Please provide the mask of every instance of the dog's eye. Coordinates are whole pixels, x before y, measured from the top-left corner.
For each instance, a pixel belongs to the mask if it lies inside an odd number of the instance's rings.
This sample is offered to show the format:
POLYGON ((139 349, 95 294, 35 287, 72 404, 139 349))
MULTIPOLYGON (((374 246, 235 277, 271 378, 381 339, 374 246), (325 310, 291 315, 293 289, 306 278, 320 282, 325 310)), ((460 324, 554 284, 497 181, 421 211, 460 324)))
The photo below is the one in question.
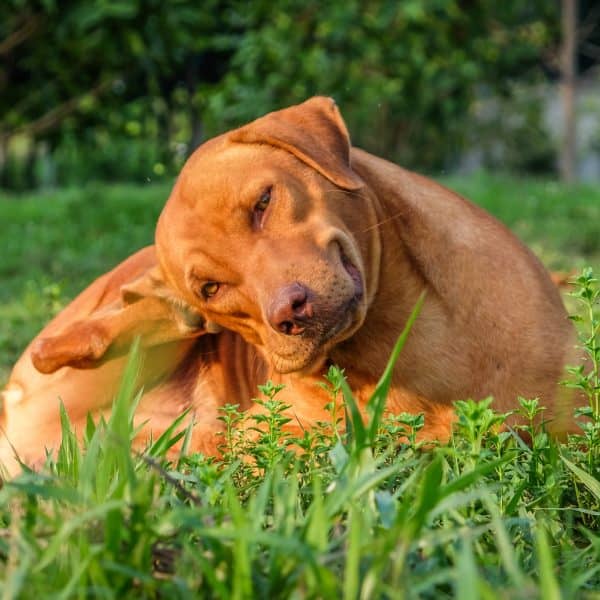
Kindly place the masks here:
POLYGON ((219 289, 220 285, 219 283, 210 281, 204 284, 201 289, 201 294, 205 300, 215 295, 219 289))
POLYGON ((271 194, 272 188, 270 187, 263 191, 258 201, 254 206, 254 210, 258 212, 264 212, 267 208, 270 202, 271 198, 271 194))
POLYGON ((253 209, 252 218, 253 226, 257 228, 261 227, 263 218, 266 211, 270 203, 271 199, 272 187, 267 187, 261 194, 253 209))

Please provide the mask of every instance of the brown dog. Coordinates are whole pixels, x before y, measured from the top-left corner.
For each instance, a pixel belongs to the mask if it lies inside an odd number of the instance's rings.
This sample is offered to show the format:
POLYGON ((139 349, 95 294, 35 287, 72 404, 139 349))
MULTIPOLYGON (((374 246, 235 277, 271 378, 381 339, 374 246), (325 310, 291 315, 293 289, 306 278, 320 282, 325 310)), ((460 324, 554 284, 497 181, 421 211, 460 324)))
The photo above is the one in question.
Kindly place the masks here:
POLYGON ((347 130, 333 100, 317 98, 271 114, 203 144, 186 163, 160 218, 155 238, 160 268, 152 264, 148 250, 137 292, 126 292, 134 278, 125 262, 113 272, 110 297, 91 307, 82 298, 97 297, 96 282, 56 319, 16 366, 7 393, 17 385, 23 390, 21 404, 7 403, 7 437, 30 459, 45 445, 57 443, 58 418, 52 400, 58 393, 74 397, 68 408, 78 415, 108 405, 123 358, 116 358, 135 334, 142 333, 149 353, 167 357, 161 369, 148 371, 155 381, 142 406, 149 430, 158 431, 165 423, 153 413, 173 415, 183 406, 193 406, 203 423, 192 447, 212 450, 217 405, 237 403, 251 411, 261 409, 251 403, 256 384, 268 378, 287 384, 280 398, 289 404, 295 426, 302 428, 327 417, 323 408, 328 399, 319 384, 329 361, 342 366, 363 408, 382 372, 395 341, 423 289, 427 291, 425 303, 395 369, 388 404, 390 412, 425 412, 424 438, 448 439, 453 421, 452 401, 493 395, 498 411, 514 410, 518 396, 541 398, 556 431, 567 429, 570 408, 556 388, 566 363, 575 362, 573 332, 559 294, 542 265, 506 228, 481 209, 431 181, 350 146, 347 130), (35 366, 49 372, 68 364, 65 376, 36 374, 28 360, 33 351, 35 366), (44 429, 35 428, 40 403, 44 405, 44 429), (155 316, 147 318, 142 302, 152 306, 155 316), (100 386, 95 382, 106 374, 112 385, 100 386), (28 422, 11 416, 20 409, 28 422), (29 431, 21 444, 26 422, 29 431))

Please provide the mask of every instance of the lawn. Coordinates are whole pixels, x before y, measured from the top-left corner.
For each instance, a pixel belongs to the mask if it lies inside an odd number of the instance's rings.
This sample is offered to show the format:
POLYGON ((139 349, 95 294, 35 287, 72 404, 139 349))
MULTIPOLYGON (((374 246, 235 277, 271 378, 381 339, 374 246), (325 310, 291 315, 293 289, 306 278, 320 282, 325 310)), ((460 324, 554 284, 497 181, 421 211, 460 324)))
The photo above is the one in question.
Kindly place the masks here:
MULTIPOLYGON (((418 415, 365 424, 352 412, 353 401, 338 371, 332 370, 328 383, 333 397, 344 395, 352 424, 350 436, 337 433, 334 422, 297 440, 282 438, 277 391, 266 386, 260 396, 270 409, 267 431, 251 444, 232 433, 224 439, 224 457, 215 463, 193 455, 170 465, 162 458, 174 434, 157 441, 143 457, 126 451, 133 433, 129 418, 135 399, 127 375, 109 423, 90 424, 84 436, 85 453, 79 449, 65 419, 63 444, 58 459, 42 474, 29 473, 0 489, 0 589, 6 598, 58 597, 141 598, 600 598, 600 419, 593 417, 577 436, 562 444, 551 439, 532 420, 539 408, 533 400, 521 402, 533 445, 525 446, 514 432, 498 430, 502 419, 485 403, 459 402, 457 433, 448 445, 423 450, 412 437, 422 424, 418 415), (409 442, 398 448, 391 441, 407 433, 409 442), (292 443, 308 451, 299 455, 288 450, 292 443)), ((0 271, 0 380, 42 324, 91 280, 152 239, 153 226, 169 191, 169 185, 96 185, 23 196, 0 196, 3 253, 0 271)), ((444 178, 443 182, 490 210, 525 240, 551 269, 568 270, 590 265, 600 273, 600 191, 590 186, 565 187, 555 183, 481 174, 466 178, 444 178)), ((229 425, 244 417, 230 408, 222 417, 229 425)), ((589 320, 579 324, 593 346, 589 320)), ((590 281, 581 283, 591 296, 598 285, 590 281)), ((580 385, 594 385, 580 376, 580 385)))

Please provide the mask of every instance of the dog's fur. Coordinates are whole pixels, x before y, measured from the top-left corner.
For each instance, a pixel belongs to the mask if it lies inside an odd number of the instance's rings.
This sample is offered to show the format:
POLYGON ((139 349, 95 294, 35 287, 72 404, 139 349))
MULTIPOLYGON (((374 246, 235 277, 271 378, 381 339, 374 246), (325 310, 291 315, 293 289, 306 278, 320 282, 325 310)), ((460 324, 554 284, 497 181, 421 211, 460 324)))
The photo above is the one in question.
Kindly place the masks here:
POLYGON ((4 394, 4 432, 0 455, 14 473, 13 447, 25 461, 36 462, 59 441, 58 395, 80 432, 87 412, 101 413, 108 408, 124 365, 124 351, 138 334, 148 355, 140 381, 147 390, 139 410, 139 422, 148 421, 139 439, 158 434, 183 407, 191 407, 198 423, 191 448, 215 453, 218 406, 235 402, 248 411, 262 410, 251 401, 257 385, 269 378, 286 385, 281 395, 297 428, 325 419, 326 395, 319 384, 328 363, 341 365, 363 409, 418 298, 426 290, 425 303, 396 366, 387 407, 391 412, 425 412, 424 439, 447 439, 452 428, 454 400, 493 396, 496 410, 514 410, 518 396, 541 398, 556 432, 570 428, 571 398, 557 388, 565 364, 576 362, 573 331, 556 287, 537 258, 500 223, 481 209, 430 180, 350 146, 347 129, 332 99, 314 98, 302 104, 270 114, 204 144, 187 161, 158 222, 155 248, 144 249, 90 286, 34 340, 16 366, 4 394))

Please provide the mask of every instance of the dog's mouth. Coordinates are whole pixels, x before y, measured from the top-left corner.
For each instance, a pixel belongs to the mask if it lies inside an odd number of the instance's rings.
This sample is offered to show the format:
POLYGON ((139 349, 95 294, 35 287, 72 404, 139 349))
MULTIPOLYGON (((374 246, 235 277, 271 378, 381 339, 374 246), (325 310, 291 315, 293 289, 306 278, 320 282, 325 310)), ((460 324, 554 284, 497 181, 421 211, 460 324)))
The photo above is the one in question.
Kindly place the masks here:
POLYGON ((351 302, 355 302, 358 304, 362 300, 364 293, 364 286, 362 277, 360 271, 348 257, 343 250, 340 250, 341 261, 344 268, 353 281, 355 292, 351 302))

